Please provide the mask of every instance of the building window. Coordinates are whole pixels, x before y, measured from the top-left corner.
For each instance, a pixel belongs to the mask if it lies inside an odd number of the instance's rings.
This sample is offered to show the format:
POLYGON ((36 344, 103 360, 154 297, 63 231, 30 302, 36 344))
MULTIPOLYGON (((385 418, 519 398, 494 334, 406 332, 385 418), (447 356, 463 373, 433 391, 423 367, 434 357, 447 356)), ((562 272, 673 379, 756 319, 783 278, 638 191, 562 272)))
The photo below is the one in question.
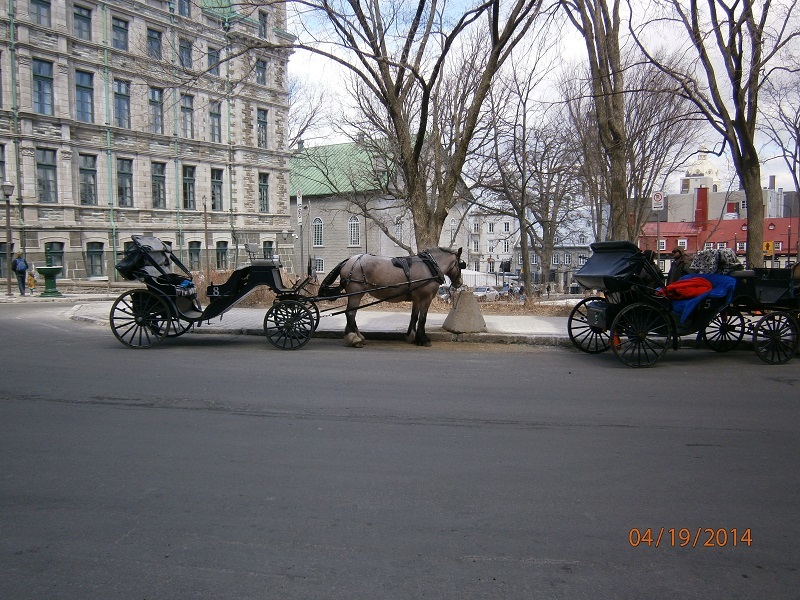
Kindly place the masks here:
POLYGON ((112 47, 116 49, 127 51, 128 49, 128 22, 118 18, 112 18, 112 47))
POLYGON ((269 26, 268 13, 265 11, 259 11, 258 20, 259 18, 259 37, 263 39, 268 38, 268 30, 269 26))
POLYGON ((558 265, 560 262, 560 258, 558 253, 554 253, 552 256, 552 264, 554 265, 558 265))
POLYGON ((42 26, 50 27, 51 21, 51 4, 49 0, 30 0, 30 15, 32 22, 42 26))
POLYGON ((133 207, 133 159, 117 159, 117 190, 118 206, 123 207, 133 207))
POLYGON ((315 272, 320 273, 326 272, 325 271, 324 262, 324 258, 315 258, 314 261, 314 266, 315 272))
POLYGON ((718 242, 717 245, 717 249, 723 249, 727 248, 727 242, 718 242))
POLYGON ((178 15, 185 17, 191 17, 191 0, 178 0, 178 15))
POLYGON ((182 138, 193 139, 194 135, 193 120, 193 96, 182 93, 180 103, 181 131, 182 138))
POLYGON ((313 220, 312 227, 312 234, 313 246, 318 247, 323 246, 324 239, 323 234, 323 222, 321 218, 318 217, 313 220))
POLYGON ((267 109, 257 109, 257 146, 260 148, 267 148, 268 138, 267 132, 268 130, 268 125, 267 121, 268 113, 267 109))
POLYGON ((538 255, 534 254, 531 254, 530 257, 530 264, 532 265, 536 265, 539 263, 539 259, 538 255))
POLYGON ((0 143, 0 181, 6 181, 6 173, 5 152, 5 146, 0 143))
POLYGON ((104 275, 103 246, 105 245, 101 242, 88 242, 86 252, 86 269, 88 277, 98 277, 104 275))
POLYGON ((565 253, 564 258, 564 264, 566 265, 570 265, 572 262, 572 255, 568 253, 565 253))
POLYGON ((255 68, 256 78, 256 83, 260 85, 266 85, 267 81, 267 64, 266 60, 262 59, 257 59, 255 68))
POLYGON ((150 117, 149 128, 150 133, 163 134, 164 132, 163 105, 163 89, 151 87, 148 93, 149 113, 150 117))
POLYGON ((216 48, 208 47, 208 74, 219 76, 220 74, 220 69, 219 65, 220 61, 220 50, 216 48))
POLYGON ((503 222, 503 229, 504 233, 509 233, 510 231, 510 223, 508 222, 503 222))
POLYGON ((736 245, 736 249, 738 252, 742 252, 746 251, 746 242, 739 242, 737 241, 736 245))
POLYGON ((658 242, 658 250, 664 252, 662 251, 666 251, 667 247, 667 243, 666 240, 660 239, 658 242))
POLYGON ((584 254, 579 254, 578 257, 578 265, 581 266, 585 265, 587 261, 587 256, 584 254))
POLYGON ((97 158, 95 155, 79 154, 79 176, 80 204, 84 206, 97 206, 97 158))
POLYGON ((114 125, 117 127, 130 129, 131 125, 130 104, 130 82, 121 80, 114 80, 114 125))
POLYGON ((188 268, 193 271, 199 271, 201 268, 201 250, 202 246, 200 241, 190 241, 188 245, 188 255, 189 261, 188 268))
POLYGON ((76 98, 76 120, 88 123, 93 123, 93 74, 88 72, 76 71, 75 74, 76 98))
POLYGON ((587 240, 586 236, 581 234, 579 237, 579 244, 581 245, 585 245, 587 240))
POLYGON ((713 242, 705 242, 704 245, 704 249, 708 250, 713 249, 713 242))
POLYGON ((473 240, 473 251, 474 253, 478 253, 479 251, 479 240, 475 239, 477 240, 473 240))
POLYGON ((148 28, 147 31, 147 53, 150 58, 157 60, 162 60, 162 32, 154 29, 148 28))
POLYGON ((503 252, 505 253, 509 253, 510 249, 510 244, 509 240, 503 240, 503 252))
POLYGON ((179 41, 179 49, 178 53, 179 61, 180 65, 185 69, 192 69, 192 45, 190 41, 182 38, 179 41))
POLYGON ((477 233, 476 234, 480 233, 480 223, 478 222, 474 222, 473 225, 473 233, 477 233))
POLYGON ((349 234, 349 246, 361 246, 360 235, 360 223, 358 217, 352 216, 349 220, 348 226, 349 234))
POLYGON ((210 141, 213 143, 221 143, 222 139, 221 129, 222 129, 221 101, 211 101, 209 106, 210 136, 210 141))
POLYGON ((80 6, 74 6, 73 21, 73 31, 75 36, 80 39, 87 40, 91 40, 91 10, 80 6))
POLYGON ((214 211, 221 211, 223 208, 223 169, 215 169, 211 168, 211 209, 214 211))
POLYGON ((187 210, 196 210, 195 185, 195 173, 196 167, 192 166, 183 166, 182 195, 183 208, 187 210))
POLYGON ((685 250, 688 248, 688 240, 686 239, 678 239, 677 242, 677 246, 685 250))
POLYGON ((258 173, 258 190, 259 212, 264 213, 269 212, 269 173, 258 173))
MULTIPOLYGON (((782 241, 775 241, 774 244, 774 252, 778 252, 783 250, 782 245, 782 241)), ((727 247, 727 243, 725 246, 720 246, 718 243, 718 248, 723 247, 727 247)))
POLYGON ((273 241, 264 241, 262 245, 263 251, 263 256, 269 258, 274 255, 274 245, 273 241))
POLYGON ((487 253, 491 253, 495 250, 496 242, 495 240, 487 240, 487 253))
POLYGON ((218 241, 216 244, 216 268, 219 270, 223 270, 228 268, 228 241, 218 241))
POLYGON ((56 162, 56 151, 49 149, 36 149, 35 153, 36 157, 36 168, 37 198, 40 203, 56 203, 57 199, 56 162))
POLYGON ((47 115, 54 115, 53 84, 53 63, 33 58, 32 64, 33 82, 33 108, 36 113, 47 115))
POLYGON ((166 163, 161 163, 153 162, 151 165, 151 184, 153 208, 166 208, 166 163))
POLYGON ((402 220, 398 217, 395 224, 395 233, 396 245, 399 245, 403 243, 403 225, 402 220))
POLYGON ((493 222, 489 222, 491 223, 487 223, 487 232, 490 233, 490 234, 495 232, 495 223, 493 222))

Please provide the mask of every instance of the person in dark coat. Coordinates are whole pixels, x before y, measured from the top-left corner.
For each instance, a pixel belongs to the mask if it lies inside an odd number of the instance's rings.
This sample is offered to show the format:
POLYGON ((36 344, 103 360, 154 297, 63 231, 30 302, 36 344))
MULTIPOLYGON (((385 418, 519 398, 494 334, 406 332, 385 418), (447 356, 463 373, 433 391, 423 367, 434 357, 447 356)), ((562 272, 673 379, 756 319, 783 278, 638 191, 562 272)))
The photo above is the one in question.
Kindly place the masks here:
POLYGON ((682 247, 676 247, 672 250, 671 257, 671 263, 667 278, 667 284, 670 284, 678 280, 682 277, 690 273, 690 266, 692 262, 691 256, 686 253, 682 247))

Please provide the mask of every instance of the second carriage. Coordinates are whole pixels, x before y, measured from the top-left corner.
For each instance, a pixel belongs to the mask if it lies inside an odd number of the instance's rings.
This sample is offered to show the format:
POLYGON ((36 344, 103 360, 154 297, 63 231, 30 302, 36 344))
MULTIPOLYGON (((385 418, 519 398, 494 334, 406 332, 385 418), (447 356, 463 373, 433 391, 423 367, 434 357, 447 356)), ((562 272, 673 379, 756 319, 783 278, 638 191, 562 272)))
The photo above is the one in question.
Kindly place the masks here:
POLYGON ((751 335, 755 355, 768 364, 780 364, 789 361, 797 352, 800 333, 800 266, 793 269, 759 269, 735 271, 729 275, 707 274, 697 276, 711 284, 710 289, 694 297, 679 300, 667 298, 660 286, 648 282, 661 281, 662 274, 637 246, 629 242, 599 242, 592 245, 593 255, 574 277, 584 288, 596 290, 598 294, 583 299, 573 309, 568 320, 568 335, 576 348, 588 353, 600 353, 611 349, 620 361, 631 367, 649 367, 656 363, 670 348, 678 349, 680 336, 694 335, 714 351, 725 352, 735 349, 746 335, 751 335))

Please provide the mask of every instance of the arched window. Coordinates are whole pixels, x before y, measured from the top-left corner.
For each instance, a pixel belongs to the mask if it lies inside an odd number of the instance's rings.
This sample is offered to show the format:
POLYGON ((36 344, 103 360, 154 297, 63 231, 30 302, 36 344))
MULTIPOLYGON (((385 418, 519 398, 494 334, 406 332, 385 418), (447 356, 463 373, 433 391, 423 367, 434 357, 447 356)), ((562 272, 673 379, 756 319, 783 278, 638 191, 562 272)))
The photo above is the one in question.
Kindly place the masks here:
POLYGON ((348 226, 349 228, 349 246, 361 246, 360 237, 360 223, 358 217, 352 216, 349 220, 348 226))
POLYGON ((324 241, 323 234, 323 222, 321 218, 318 217, 313 220, 313 244, 316 248, 318 246, 323 246, 324 241))

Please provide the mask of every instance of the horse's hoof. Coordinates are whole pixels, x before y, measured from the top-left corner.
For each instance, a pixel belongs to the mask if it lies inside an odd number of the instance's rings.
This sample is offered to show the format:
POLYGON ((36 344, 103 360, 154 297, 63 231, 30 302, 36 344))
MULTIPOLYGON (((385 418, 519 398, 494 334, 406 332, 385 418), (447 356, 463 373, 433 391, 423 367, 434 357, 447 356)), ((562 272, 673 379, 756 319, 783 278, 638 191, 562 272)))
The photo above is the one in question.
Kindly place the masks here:
POLYGON ((350 332, 344 336, 344 341, 346 346, 357 348, 362 348, 364 345, 364 341, 358 334, 350 332))
POLYGON ((430 340, 429 339, 426 339, 422 340, 416 341, 416 345, 424 347, 429 347, 432 345, 430 340))

